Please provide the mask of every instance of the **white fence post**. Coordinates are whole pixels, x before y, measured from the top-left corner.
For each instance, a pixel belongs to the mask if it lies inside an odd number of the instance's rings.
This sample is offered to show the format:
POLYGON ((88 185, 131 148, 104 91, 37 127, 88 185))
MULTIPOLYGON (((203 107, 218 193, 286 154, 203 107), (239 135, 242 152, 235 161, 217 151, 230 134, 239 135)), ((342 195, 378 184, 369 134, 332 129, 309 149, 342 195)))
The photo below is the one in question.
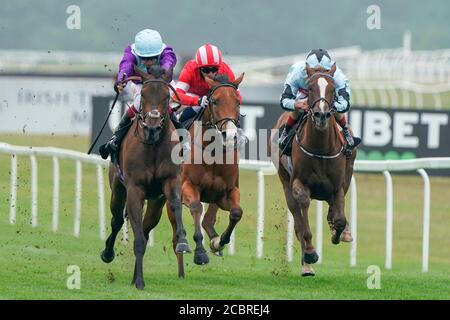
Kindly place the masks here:
POLYGON ((31 154, 30 158, 31 164, 31 223, 32 227, 36 227, 38 224, 38 172, 36 156, 31 154))
POLYGON ((288 208, 287 213, 287 234, 286 251, 287 261, 290 262, 293 260, 294 237, 294 220, 292 214, 288 208))
POLYGON ((429 246, 430 224, 430 181, 428 176, 424 169, 418 169, 419 174, 422 176, 424 183, 424 193, 423 216, 423 232, 422 255, 422 272, 428 272, 429 256, 429 246))
POLYGON ((353 238, 353 240, 350 247, 350 266, 355 268, 357 259, 356 260, 357 246, 357 193, 356 180, 354 175, 353 174, 351 181, 351 186, 350 184, 351 190, 351 231, 353 238))
POLYGON ((257 258, 263 258, 263 247, 264 225, 264 174, 262 170, 259 170, 257 173, 258 192, 257 215, 257 250, 256 254, 257 258))
POLYGON ((16 218, 17 195, 17 156, 14 152, 12 155, 11 153, 11 181, 10 202, 10 211, 9 220, 10 224, 15 224, 16 218))
POLYGON ((101 240, 105 240, 106 238, 106 234, 105 213, 105 209, 104 190, 104 186, 103 169, 101 165, 96 165, 97 175, 98 197, 98 203, 99 225, 99 235, 101 240))
POLYGON ((82 186, 82 164, 80 160, 76 160, 76 176, 75 197, 75 210, 74 231, 74 237, 78 237, 80 233, 81 215, 81 208, 82 186))
POLYGON ((53 199, 52 220, 52 228, 53 232, 57 232, 58 231, 59 215, 59 161, 57 157, 53 155, 53 199))
POLYGON ((392 254, 393 224, 393 193, 392 178, 389 171, 384 170, 383 173, 385 177, 386 183, 386 242, 385 255, 386 253, 385 262, 385 269, 392 269, 392 254))

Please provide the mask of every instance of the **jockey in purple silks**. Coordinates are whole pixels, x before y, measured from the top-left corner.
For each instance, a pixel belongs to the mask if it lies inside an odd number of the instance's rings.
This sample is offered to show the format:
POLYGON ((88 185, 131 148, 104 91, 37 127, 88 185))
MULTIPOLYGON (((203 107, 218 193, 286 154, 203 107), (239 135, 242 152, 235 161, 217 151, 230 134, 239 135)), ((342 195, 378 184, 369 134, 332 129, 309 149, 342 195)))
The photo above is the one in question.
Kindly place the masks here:
MULTIPOLYGON (((148 29, 144 29, 136 34, 134 43, 126 47, 121 62, 120 60, 119 69, 117 76, 117 81, 114 86, 114 90, 118 93, 121 93, 127 83, 122 82, 123 77, 135 76, 138 75, 133 68, 136 66, 140 70, 147 73, 149 68, 154 65, 158 65, 165 69, 167 73, 172 74, 174 68, 177 62, 177 58, 172 48, 162 42, 162 38, 158 31, 148 29)), ((110 140, 99 148, 100 154, 105 160, 112 152, 118 152, 121 143, 131 125, 131 119, 139 112, 141 97, 141 93, 142 83, 137 81, 130 81, 130 87, 133 98, 133 104, 123 116, 118 126, 115 130, 110 140)), ((177 123, 174 124, 177 128, 177 123)))

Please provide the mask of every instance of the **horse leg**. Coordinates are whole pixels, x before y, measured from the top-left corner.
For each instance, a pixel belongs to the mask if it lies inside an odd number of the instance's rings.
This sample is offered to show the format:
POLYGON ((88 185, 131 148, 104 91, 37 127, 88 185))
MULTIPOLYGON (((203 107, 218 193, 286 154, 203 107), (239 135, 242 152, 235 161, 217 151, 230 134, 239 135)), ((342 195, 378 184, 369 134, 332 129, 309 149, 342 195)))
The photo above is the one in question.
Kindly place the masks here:
MULTIPOLYGON (((344 230, 341 234, 340 239, 340 241, 345 242, 352 242, 353 240, 353 238, 348 223, 347 224, 344 230)), ((333 234, 334 227, 333 220, 333 212, 331 204, 329 207, 327 218, 330 229, 333 234)))
POLYGON ((292 186, 292 195, 295 201, 299 204, 300 212, 298 221, 300 234, 297 236, 302 238, 304 242, 303 255, 303 262, 307 264, 313 264, 317 262, 319 257, 312 243, 312 235, 309 224, 308 213, 310 202, 310 194, 308 189, 304 187, 298 179, 294 179, 292 186))
POLYGON ((135 269, 132 284, 135 284, 136 288, 140 290, 143 290, 145 286, 143 275, 143 257, 145 253, 147 240, 144 234, 142 216, 142 212, 144 201, 144 192, 139 188, 135 186, 128 186, 127 191, 126 209, 128 214, 135 238, 134 243, 134 253, 136 258, 135 265, 135 269))
POLYGON ((332 213, 332 235, 331 240, 333 244, 339 244, 341 235, 347 226, 347 222, 344 211, 345 203, 344 191, 341 187, 335 195, 332 203, 329 203, 332 213))
POLYGON ((203 236, 201 230, 201 218, 203 211, 203 207, 200 201, 200 195, 198 190, 189 182, 185 182, 182 187, 183 199, 184 204, 189 207, 192 216, 194 220, 194 233, 193 238, 196 244, 196 247, 194 253, 194 264, 201 265, 209 263, 209 258, 205 249, 203 245, 203 236))
POLYGON ((171 224, 173 232, 172 240, 173 250, 177 258, 178 270, 178 276, 179 278, 183 278, 185 277, 184 266, 183 253, 178 253, 176 248, 177 248, 178 237, 177 236, 177 228, 175 216, 169 205, 166 206, 169 220, 171 224))
POLYGON ((164 186, 164 193, 167 199, 167 204, 168 209, 173 215, 175 219, 176 235, 176 240, 177 242, 175 250, 176 253, 191 253, 192 251, 186 239, 186 232, 183 223, 182 216, 181 189, 181 182, 179 177, 176 177, 167 181, 164 186))
POLYGON ((291 190, 289 186, 289 182, 283 182, 283 187, 287 205, 293 217, 294 221, 294 226, 295 234, 300 244, 302 255, 301 253, 302 276, 314 276, 315 274, 313 269, 311 265, 305 263, 304 258, 305 242, 303 238, 301 215, 301 210, 298 203, 294 198, 292 194, 291 190))
POLYGON ((112 194, 110 204, 110 209, 112 214, 111 223, 111 233, 107 239, 105 243, 105 249, 102 251, 101 256, 102 262, 109 263, 113 261, 115 256, 114 250, 114 246, 117 235, 121 228, 124 222, 123 209, 125 205, 126 195, 126 191, 123 185, 116 179, 112 180, 112 194))
POLYGON ((203 229, 206 231, 210 240, 210 248, 214 254, 221 256, 221 251, 216 250, 216 246, 218 246, 218 242, 220 242, 220 240, 219 236, 214 227, 214 226, 216 222, 216 216, 219 208, 216 204, 210 203, 203 219, 202 224, 203 229), (216 243, 216 245, 212 244, 216 243))
POLYGON ((166 197, 162 197, 155 200, 147 200, 147 207, 143 222, 143 230, 146 241, 148 241, 149 237, 149 233, 156 227, 159 222, 162 215, 162 211, 163 207, 166 202, 166 197))
POLYGON ((239 188, 235 187, 229 192, 228 199, 230 210, 229 223, 226 229, 222 235, 221 235, 219 243, 213 242, 213 244, 216 250, 222 250, 224 246, 230 242, 231 235, 236 225, 240 220, 242 216, 243 212, 242 208, 240 206, 240 193, 239 188))

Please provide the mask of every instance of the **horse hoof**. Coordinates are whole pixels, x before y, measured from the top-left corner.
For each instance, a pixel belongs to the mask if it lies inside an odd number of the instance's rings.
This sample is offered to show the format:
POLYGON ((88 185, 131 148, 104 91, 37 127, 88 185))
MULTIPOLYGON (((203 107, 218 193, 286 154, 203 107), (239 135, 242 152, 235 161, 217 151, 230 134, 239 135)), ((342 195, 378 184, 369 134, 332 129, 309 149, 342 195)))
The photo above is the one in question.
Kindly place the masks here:
POLYGON ((340 241, 345 242, 352 242, 353 240, 353 238, 351 232, 348 230, 344 230, 341 235, 340 237, 340 241))
POLYGON ((308 264, 313 264, 317 262, 319 258, 318 253, 317 255, 316 251, 312 251, 314 252, 308 254, 308 253, 305 252, 304 255, 304 262, 308 264))
POLYGON ((209 263, 209 258, 206 252, 196 252, 194 256, 194 263, 198 265, 204 265, 209 263))
POLYGON ((101 252, 101 258, 103 262, 108 263, 112 262, 114 260, 115 256, 114 252, 113 251, 111 256, 106 255, 105 250, 101 252))
POLYGON ((138 290, 144 290, 145 285, 144 281, 140 281, 142 282, 136 282, 136 283, 135 285, 138 290))
POLYGON ((216 254, 216 252, 221 252, 224 248, 226 246, 221 246, 220 243, 220 237, 214 237, 210 242, 210 248, 213 253, 216 254))
POLYGON ((223 256, 223 251, 213 251, 212 253, 216 256, 221 257, 223 256))
POLYGON ((192 251, 188 243, 178 243, 176 246, 176 250, 175 248, 176 253, 192 253, 192 251))
POLYGON ((313 268, 309 265, 304 265, 303 268, 301 276, 303 277, 314 276, 315 276, 315 273, 313 268))
POLYGON ((336 245, 340 243, 340 239, 342 232, 339 232, 338 234, 337 230, 333 229, 335 230, 332 230, 331 242, 336 245))

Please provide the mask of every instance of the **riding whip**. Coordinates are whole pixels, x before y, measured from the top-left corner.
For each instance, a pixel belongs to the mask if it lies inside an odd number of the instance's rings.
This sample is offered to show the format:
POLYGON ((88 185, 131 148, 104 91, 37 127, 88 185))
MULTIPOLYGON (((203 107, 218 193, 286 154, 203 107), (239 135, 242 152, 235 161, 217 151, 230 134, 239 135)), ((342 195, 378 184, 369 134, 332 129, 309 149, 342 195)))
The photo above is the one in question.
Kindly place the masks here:
MULTIPOLYGON (((101 128, 93 142, 88 151, 87 154, 90 154, 95 145, 99 138, 101 134, 105 127, 118 99, 120 93, 118 89, 115 98, 107 116, 101 128)), ((125 72, 122 77, 122 82, 125 80, 126 76, 125 72)))

